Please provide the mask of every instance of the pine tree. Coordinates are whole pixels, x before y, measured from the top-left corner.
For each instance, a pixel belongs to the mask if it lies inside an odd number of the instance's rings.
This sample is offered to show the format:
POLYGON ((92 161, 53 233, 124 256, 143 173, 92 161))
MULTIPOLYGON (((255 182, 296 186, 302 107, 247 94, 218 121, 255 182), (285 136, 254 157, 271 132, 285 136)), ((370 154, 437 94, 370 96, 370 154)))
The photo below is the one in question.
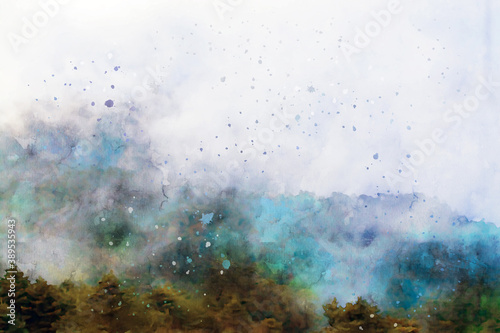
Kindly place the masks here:
POLYGON ((166 284, 144 292, 139 299, 143 307, 148 314, 156 317, 156 320, 160 326, 175 329, 182 329, 187 322, 188 315, 185 295, 184 293, 170 285, 166 284))
POLYGON ((125 292, 116 276, 112 272, 105 274, 99 282, 97 286, 92 288, 78 288, 70 284, 62 285, 60 289, 66 289, 70 292, 74 292, 76 296, 75 309, 67 313, 56 325, 59 332, 70 332, 101 333, 105 332, 122 333, 129 331, 129 330, 136 331, 139 325, 145 325, 144 317, 135 316, 131 309, 131 304, 125 301, 125 292))
POLYGON ((123 332, 127 331, 125 324, 127 317, 126 305, 124 303, 123 297, 124 293, 121 289, 119 281, 112 271, 110 273, 103 276, 94 293, 88 300, 88 304, 91 308, 92 315, 98 328, 100 328, 114 332, 123 332))
POLYGON ((384 332, 389 332, 393 333, 400 332, 419 332, 419 329, 414 321, 410 321, 405 319, 397 319, 390 317, 386 317, 380 314, 378 307, 371 305, 359 296, 355 303, 347 303, 345 307, 339 306, 336 298, 329 304, 323 306, 324 312, 324 316, 328 318, 329 325, 333 328, 333 332, 358 332, 360 331, 373 333, 384 332))
POLYGON ((279 333, 284 332, 282 323, 278 322, 276 319, 272 318, 266 318, 258 324, 252 329, 252 332, 261 333, 279 333))
POLYGON ((27 293, 29 297, 30 303, 21 307, 21 310, 25 319, 27 328, 33 332, 53 332, 57 331, 51 326, 55 323, 73 306, 70 302, 62 302, 63 299, 61 291, 55 286, 47 284, 47 282, 41 278, 38 278, 35 283, 30 285, 27 289, 27 293))
POLYGON ((233 295, 230 301, 224 305, 221 309, 214 314, 217 330, 219 332, 235 333, 238 332, 251 332, 252 321, 250 316, 241 301, 237 295, 233 295))
POLYGON ((10 303, 9 291, 11 282, 8 278, 14 275, 15 279, 15 305, 16 309, 15 326, 8 323, 11 318, 7 316, 7 312, 3 313, 0 323, 0 330, 7 332, 30 332, 26 326, 26 322, 29 318, 29 316, 23 312, 23 308, 28 307, 31 303, 31 298, 27 291, 30 288, 31 284, 29 280, 19 268, 13 268, 12 271, 17 271, 17 273, 13 274, 6 272, 4 276, 0 281, 0 297, 2 304, 2 308, 10 303))

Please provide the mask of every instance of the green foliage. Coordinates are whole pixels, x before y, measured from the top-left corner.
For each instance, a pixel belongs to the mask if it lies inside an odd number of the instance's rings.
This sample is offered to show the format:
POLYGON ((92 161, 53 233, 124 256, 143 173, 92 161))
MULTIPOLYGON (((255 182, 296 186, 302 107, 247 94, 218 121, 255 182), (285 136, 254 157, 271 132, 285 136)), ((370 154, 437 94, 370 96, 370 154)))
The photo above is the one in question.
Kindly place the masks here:
POLYGON ((415 322, 404 319, 398 319, 381 315, 377 306, 371 305, 359 296, 355 303, 347 303, 345 307, 339 306, 336 298, 329 304, 323 306, 324 312, 324 316, 328 318, 328 322, 332 329, 328 329, 323 331, 342 332, 359 332, 359 331, 375 333, 382 332, 419 332, 419 328, 417 327, 415 322))
POLYGON ((139 298, 135 297, 131 289, 124 288, 116 276, 111 272, 104 275, 96 287, 77 287, 68 283, 62 285, 59 289, 66 289, 71 292, 71 296, 75 304, 75 308, 69 312, 58 322, 54 324, 58 332, 103 332, 124 333, 130 331, 138 331, 142 327, 149 329, 155 324, 150 322, 149 313, 145 313, 146 307, 139 304, 139 298))
POLYGON ((55 332, 51 324, 55 322, 69 310, 74 307, 71 301, 63 297, 60 289, 52 285, 47 284, 47 282, 41 278, 40 278, 26 290, 30 301, 27 305, 21 307, 21 312, 28 328, 32 331, 41 332, 55 332))
MULTIPOLYGON (((6 312, 2 312, 2 320, 0 324, 0 328, 4 331, 8 332, 12 331, 19 332, 55 332, 51 325, 61 318, 73 305, 65 300, 61 292, 57 287, 50 285, 44 280, 39 277, 33 285, 19 269, 15 276, 15 301, 16 311, 15 326, 8 323, 9 319, 6 312)), ((2 311, 5 311, 6 307, 11 298, 9 297, 10 283, 8 279, 12 274, 6 273, 4 277, 0 281, 1 290, 0 295, 2 306, 2 311)))
POLYGON ((32 299, 28 293, 28 291, 31 285, 30 281, 25 277, 23 273, 18 270, 18 272, 15 276, 15 296, 16 316, 15 320, 16 324, 15 326, 8 324, 8 320, 12 319, 7 316, 8 312, 7 307, 10 301, 9 293, 10 287, 10 281, 7 279, 12 275, 6 272, 4 276, 0 281, 0 285, 1 313, 0 331, 9 332, 29 332, 29 328, 26 324, 26 320, 27 318, 20 313, 20 309, 29 307, 32 299))
POLYGON ((441 332, 500 332, 500 289, 481 283, 476 283, 462 282, 451 292, 444 295, 441 298, 429 301, 425 305, 424 310, 419 318, 430 331, 441 332))
POLYGON ((213 329, 217 331, 247 331, 251 328, 262 327, 270 327, 274 330, 281 326, 284 332, 299 332, 308 330, 314 325, 315 321, 314 307, 305 293, 293 289, 286 285, 280 285, 269 279, 263 277, 257 270, 255 264, 243 265, 236 264, 222 274, 216 269, 211 270, 206 283, 206 289, 210 291, 206 298, 207 307, 212 312, 212 316, 215 320, 213 329), (227 320, 227 318, 237 319, 237 324, 227 320))
MULTIPOLYGON (((134 285, 127 287, 111 272, 103 276, 95 286, 67 281, 56 287, 39 278, 32 284, 20 270, 16 277, 16 326, 8 325, 7 306, 9 299, 8 293, 10 286, 9 273, 0 280, 0 332, 88 332, 92 333, 169 332, 214 332, 218 333, 247 332, 275 333, 280 332, 306 332, 315 329, 320 321, 311 302, 311 295, 303 290, 294 289, 290 286, 279 284, 264 276, 254 264, 233 264, 229 270, 209 269, 206 281, 195 286, 206 292, 192 291, 186 283, 183 289, 167 283, 159 285, 134 285)), ((414 333, 422 331, 429 332, 456 332, 477 333, 500 332, 500 289, 480 284, 462 283, 451 293, 426 303, 414 315, 414 320, 406 319, 403 310, 389 311, 390 316, 380 311, 378 307, 361 298, 344 306, 339 305, 336 299, 322 307, 329 325, 316 332, 399 332, 414 333)))

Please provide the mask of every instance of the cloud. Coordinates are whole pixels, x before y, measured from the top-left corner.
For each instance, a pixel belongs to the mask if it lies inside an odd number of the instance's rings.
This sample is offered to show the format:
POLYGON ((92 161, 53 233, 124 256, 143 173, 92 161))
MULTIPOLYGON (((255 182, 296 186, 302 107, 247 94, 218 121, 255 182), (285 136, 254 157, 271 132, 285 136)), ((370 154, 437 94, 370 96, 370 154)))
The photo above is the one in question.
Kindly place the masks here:
MULTIPOLYGON (((401 2, 402 10, 348 62, 341 50, 344 43, 354 44, 358 31, 374 20, 373 13, 387 9, 387 1, 353 3, 324 1, 302 3, 251 1, 234 2, 221 16, 211 2, 111 1, 59 2, 58 11, 43 24, 35 20, 48 1, 1 4, 0 96, 2 103, 2 131, 21 137, 33 135, 25 123, 35 120, 56 124, 83 119, 95 121, 116 116, 133 119, 123 129, 129 138, 140 137, 153 150, 151 162, 163 174, 157 182, 175 186, 188 182, 202 186, 235 186, 248 190, 295 194, 304 189, 324 196, 334 192, 374 196, 378 193, 409 193, 418 192, 439 198, 461 213, 474 218, 500 222, 500 212, 493 200, 500 195, 495 172, 500 166, 500 160, 494 149, 499 133, 491 127, 498 121, 495 92, 456 129, 449 128, 442 115, 473 91, 480 76, 495 75, 495 80, 500 80, 494 60, 499 51, 495 23, 490 19, 499 9, 498 4, 469 3, 401 2), (449 137, 415 171, 391 188, 384 176, 405 167, 402 163, 435 128, 443 128, 449 137), (39 25, 36 35, 14 49, 8 37, 12 33, 22 36, 26 21, 39 25), (110 99, 115 104, 110 109, 104 104, 110 99)), ((80 129, 88 135, 92 127, 80 129)))

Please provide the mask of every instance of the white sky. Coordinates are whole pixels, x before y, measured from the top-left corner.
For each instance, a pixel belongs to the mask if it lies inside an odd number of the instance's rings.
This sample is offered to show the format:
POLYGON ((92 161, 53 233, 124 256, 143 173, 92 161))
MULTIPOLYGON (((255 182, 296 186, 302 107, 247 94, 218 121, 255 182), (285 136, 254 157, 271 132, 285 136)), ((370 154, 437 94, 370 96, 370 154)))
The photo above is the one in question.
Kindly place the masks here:
POLYGON ((481 87, 481 77, 499 82, 499 22, 493 20, 500 12, 500 3, 493 1, 401 1, 399 12, 391 15, 387 25, 369 39, 369 44, 347 59, 345 55, 346 45, 353 47, 359 30, 378 27, 372 13, 387 9, 391 1, 252 1, 248 0, 192 1, 69 0, 52 9, 52 17, 44 14, 42 5, 50 1, 8 1, 0 2, 0 123, 2 132, 23 136, 23 122, 33 118, 55 123, 71 117, 89 128, 106 113, 128 115, 131 104, 136 106, 134 117, 139 120, 128 133, 142 129, 150 138, 155 163, 163 170, 165 183, 176 184, 186 180, 209 186, 235 185, 251 190, 293 194, 303 190, 326 196, 335 191, 356 195, 399 190, 404 193, 420 192, 447 203, 460 214, 500 224, 500 155, 497 147, 500 142, 498 105, 500 86, 487 90, 481 87), (437 145, 410 174, 400 161, 419 157, 417 142, 428 140, 439 127, 448 138, 437 145), (475 95, 476 88, 485 96, 476 109, 461 116, 447 112, 475 95), (399 170, 409 175, 390 184, 382 177, 399 170), (116 107, 106 108, 103 102, 112 98, 116 107), (33 32, 28 26, 33 23, 39 25, 33 32))

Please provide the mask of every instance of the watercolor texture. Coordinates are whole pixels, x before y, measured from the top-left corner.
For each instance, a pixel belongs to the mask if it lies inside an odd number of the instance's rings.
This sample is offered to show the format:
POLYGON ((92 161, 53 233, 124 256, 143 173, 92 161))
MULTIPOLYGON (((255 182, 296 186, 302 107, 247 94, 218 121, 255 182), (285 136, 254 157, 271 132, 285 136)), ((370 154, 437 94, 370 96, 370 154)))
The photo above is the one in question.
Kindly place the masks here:
POLYGON ((499 95, 500 3, 492 0, 469 1, 343 0, 284 1, 214 0, 203 1, 29 0, 0 2, 0 332, 223 332, 500 332, 500 130, 499 95))

